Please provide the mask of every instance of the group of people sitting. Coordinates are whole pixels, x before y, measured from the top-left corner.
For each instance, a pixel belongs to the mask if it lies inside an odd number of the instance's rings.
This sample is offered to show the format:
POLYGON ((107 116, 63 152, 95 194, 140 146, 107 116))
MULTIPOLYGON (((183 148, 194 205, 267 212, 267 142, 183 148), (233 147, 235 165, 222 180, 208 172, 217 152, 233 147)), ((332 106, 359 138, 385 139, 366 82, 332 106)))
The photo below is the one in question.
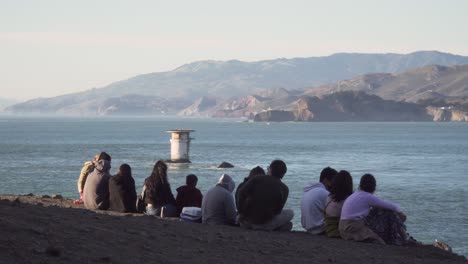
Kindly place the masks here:
MULTIPOLYGON (((186 177, 186 185, 179 187, 175 199, 168 181, 166 163, 161 160, 157 161, 150 176, 145 179, 141 194, 137 195, 129 164, 122 164, 114 177, 109 174, 111 158, 107 153, 103 152, 96 155, 92 162, 86 162, 81 172, 78 184, 80 199, 75 203, 83 203, 87 209, 111 210, 129 213, 141 213, 166 217, 178 217, 208 224, 239 226, 246 229, 276 231, 288 231, 292 229, 293 210, 284 209, 289 193, 289 188, 282 180, 287 171, 287 165, 281 160, 272 161, 266 172, 260 166, 254 167, 233 194, 236 184, 230 175, 222 174, 218 182, 203 195, 196 187, 198 179, 193 173, 186 177), (193 218, 184 218, 186 214, 193 218)), ((373 194, 376 188, 376 179, 370 174, 363 175, 357 191, 353 192, 353 181, 350 173, 344 170, 338 172, 329 166, 321 171, 319 182, 306 186, 301 201, 301 224, 310 234, 383 244, 404 245, 413 239, 407 235, 404 223, 406 217, 397 204, 379 198, 373 194)))

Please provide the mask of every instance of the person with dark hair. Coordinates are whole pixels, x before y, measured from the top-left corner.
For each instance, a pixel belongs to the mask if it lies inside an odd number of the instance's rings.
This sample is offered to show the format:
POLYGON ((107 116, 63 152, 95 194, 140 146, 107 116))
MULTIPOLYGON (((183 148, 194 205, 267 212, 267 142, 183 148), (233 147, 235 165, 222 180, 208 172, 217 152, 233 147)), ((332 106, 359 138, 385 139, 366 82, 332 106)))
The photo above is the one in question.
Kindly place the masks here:
POLYGON ((324 213, 326 204, 326 200, 329 194, 328 188, 329 189, 334 178, 337 173, 335 169, 329 167, 325 167, 321 172, 320 177, 320 182, 316 183, 311 183, 304 187, 304 192, 301 201, 301 222, 302 226, 308 233, 317 235, 324 234, 325 230, 325 222, 324 224, 325 215, 324 213))
POLYGON ((332 182, 330 188, 330 193, 326 199, 325 214, 325 232, 328 237, 340 237, 338 227, 341 214, 342 207, 347 197, 353 193, 353 182, 352 177, 348 171, 342 170, 337 173, 332 182))
POLYGON ((186 175, 186 185, 178 187, 176 190, 177 192, 176 200, 175 200, 177 211, 177 217, 181 214, 183 207, 197 207, 201 208, 203 196, 200 190, 196 187, 198 180, 197 176, 193 174, 186 175))
POLYGON ((80 199, 76 200, 73 201, 74 204, 83 204, 83 194, 84 188, 86 181, 88 175, 93 171, 95 167, 95 163, 96 163, 99 157, 100 153, 99 153, 94 156, 92 161, 89 161, 85 162, 80 172, 80 175, 77 183, 78 191, 80 195, 80 199))
POLYGON ((367 241, 380 244, 386 244, 401 245, 407 242, 408 237, 405 229, 403 223, 406 219, 406 215, 401 210, 397 204, 379 198, 373 194, 376 188, 376 181, 373 175, 366 174, 361 177, 359 189, 347 198, 343 206, 339 226, 339 230, 341 237, 347 240, 363 241, 367 241))
POLYGON ((289 194, 289 189, 281 180, 287 172, 286 164, 280 160, 273 160, 269 166, 267 175, 260 175, 248 180, 239 191, 238 204, 240 226, 244 228, 257 230, 280 231, 290 231, 292 228, 292 223, 291 221, 294 216, 294 212, 289 209, 283 209, 289 194))
POLYGON ((176 216, 175 200, 168 181, 167 176, 167 166, 165 162, 159 159, 155 164, 152 172, 150 176, 145 179, 142 191, 142 198, 146 206, 146 214, 151 215, 157 215, 163 217, 172 217, 176 216))
POLYGON ((109 197, 110 209, 116 211, 126 213, 136 213, 136 204, 137 196, 135 186, 135 182, 132 176, 131 167, 127 164, 122 164, 119 169, 118 173, 114 176, 110 178, 109 183, 109 197))
POLYGON ((231 177, 226 174, 222 174, 217 184, 207 192, 203 198, 202 205, 202 223, 208 224, 221 225, 236 225, 236 211, 234 199, 232 192, 235 187, 235 183, 231 177))
POLYGON ((105 152, 101 152, 95 165, 95 169, 88 175, 84 188, 83 192, 84 196, 84 204, 85 208, 90 209, 97 210, 95 209, 104 210, 108 209, 109 205, 109 181, 110 177, 109 171, 111 167, 111 159, 110 155, 105 152))
POLYGON ((239 200, 238 202, 239 196, 239 192, 242 186, 244 186, 246 182, 256 176, 261 175, 265 175, 265 172, 263 168, 259 166, 256 166, 250 171, 248 176, 244 178, 244 180, 243 182, 239 184, 238 188, 236 189, 235 196, 236 207, 238 210, 239 206, 239 200))

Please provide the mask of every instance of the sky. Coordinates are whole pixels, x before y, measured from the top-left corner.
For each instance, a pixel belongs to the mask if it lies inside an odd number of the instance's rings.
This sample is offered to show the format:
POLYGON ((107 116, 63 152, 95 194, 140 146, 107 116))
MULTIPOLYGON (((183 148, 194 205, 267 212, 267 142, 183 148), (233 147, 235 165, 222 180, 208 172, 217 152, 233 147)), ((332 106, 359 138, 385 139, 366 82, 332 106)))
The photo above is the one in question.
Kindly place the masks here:
POLYGON ((468 56, 468 1, 462 0, 393 0, 389 1, 369 0, 344 0, 340 1, 290 0, 285 1, 265 0, 202 0, 172 1, 75 0, 0 0, 0 98, 23 100, 39 97, 48 97, 102 87, 110 83, 144 73, 168 71, 187 63, 202 60, 232 60, 253 61, 280 58, 326 56, 340 52, 381 53, 408 53, 420 50, 435 50, 468 56))

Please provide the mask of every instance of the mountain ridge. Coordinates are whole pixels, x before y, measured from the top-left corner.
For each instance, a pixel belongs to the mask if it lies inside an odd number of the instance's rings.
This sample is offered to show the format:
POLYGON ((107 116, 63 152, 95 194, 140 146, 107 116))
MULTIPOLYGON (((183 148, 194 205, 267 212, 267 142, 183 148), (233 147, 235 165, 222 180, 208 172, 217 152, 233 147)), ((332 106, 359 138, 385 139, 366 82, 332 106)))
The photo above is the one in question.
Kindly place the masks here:
POLYGON ((162 98, 169 101, 177 101, 176 105, 181 106, 180 110, 174 109, 173 115, 183 108, 190 106, 196 99, 205 96, 210 96, 228 100, 229 98, 246 96, 270 89, 286 88, 290 90, 314 87, 352 78, 358 75, 376 72, 386 72, 394 74, 420 66, 438 62, 442 65, 468 64, 468 57, 433 51, 420 51, 408 54, 387 53, 383 54, 339 53, 328 56, 318 57, 266 60, 254 62, 243 62, 238 60, 222 61, 200 61, 182 65, 171 71, 145 74, 139 75, 112 83, 104 87, 91 89, 86 91, 49 98, 39 98, 8 107, 6 112, 17 113, 69 113, 92 114, 98 111, 91 107, 97 107, 90 101, 102 101, 113 98, 123 98, 131 94, 136 95, 162 98))

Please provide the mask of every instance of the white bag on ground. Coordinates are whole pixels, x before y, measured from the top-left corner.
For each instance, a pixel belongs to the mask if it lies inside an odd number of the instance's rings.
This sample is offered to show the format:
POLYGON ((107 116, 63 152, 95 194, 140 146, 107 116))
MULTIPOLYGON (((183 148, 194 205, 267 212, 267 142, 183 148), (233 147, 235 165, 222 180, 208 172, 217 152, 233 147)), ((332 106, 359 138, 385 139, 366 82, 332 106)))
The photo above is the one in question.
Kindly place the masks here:
POLYGON ((181 219, 185 221, 194 222, 201 222, 202 215, 202 211, 201 208, 195 207, 184 207, 180 215, 181 219))

